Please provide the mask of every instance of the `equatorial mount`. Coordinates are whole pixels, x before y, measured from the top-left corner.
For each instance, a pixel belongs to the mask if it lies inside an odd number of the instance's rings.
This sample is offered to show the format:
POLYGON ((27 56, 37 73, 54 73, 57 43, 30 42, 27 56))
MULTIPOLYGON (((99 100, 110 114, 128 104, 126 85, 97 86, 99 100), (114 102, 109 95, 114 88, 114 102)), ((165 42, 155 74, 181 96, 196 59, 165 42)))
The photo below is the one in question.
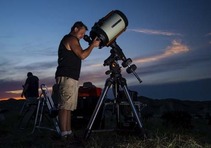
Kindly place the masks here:
POLYGON ((130 58, 126 58, 126 57, 123 52, 121 48, 120 48, 116 42, 115 40, 110 46, 113 48, 110 51, 111 55, 105 60, 104 59, 104 64, 102 65, 107 66, 109 66, 110 70, 106 71, 106 75, 113 73, 121 72, 121 68, 118 63, 118 60, 122 60, 123 61, 122 64, 123 67, 126 68, 126 71, 128 74, 133 73, 136 78, 137 78, 140 83, 143 81, 139 78, 139 77, 135 71, 137 68, 138 67, 134 64, 132 64, 132 60, 130 58))

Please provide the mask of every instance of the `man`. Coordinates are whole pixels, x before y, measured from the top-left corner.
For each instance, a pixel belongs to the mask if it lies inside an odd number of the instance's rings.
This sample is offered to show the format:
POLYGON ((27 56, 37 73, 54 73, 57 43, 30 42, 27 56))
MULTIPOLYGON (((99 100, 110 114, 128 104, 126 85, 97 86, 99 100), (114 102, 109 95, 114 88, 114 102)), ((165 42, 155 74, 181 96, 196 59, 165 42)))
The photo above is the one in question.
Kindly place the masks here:
POLYGON ((24 85, 23 86, 23 91, 21 95, 22 98, 24 96, 26 99, 28 104, 32 103, 36 103, 34 102, 38 99, 36 98, 39 97, 39 79, 38 77, 33 75, 32 72, 28 72, 27 74, 27 78, 24 85))
POLYGON ((58 101, 59 109, 59 119, 61 134, 61 136, 65 138, 70 136, 72 134, 71 123, 71 111, 75 110, 77 106, 78 90, 78 81, 80 76, 81 64, 81 60, 82 60, 88 57, 92 51, 94 47, 98 47, 100 43, 100 42, 96 37, 93 41, 85 50, 83 50, 79 42, 84 36, 86 32, 88 29, 87 28, 82 22, 78 21, 72 26, 70 33, 64 36, 60 43, 58 51, 58 65, 55 76, 56 77, 56 81, 59 87, 59 103, 58 101))
POLYGON ((35 113, 37 106, 38 99, 39 95, 39 81, 38 77, 33 75, 32 72, 28 72, 27 74, 27 78, 24 85, 23 86, 23 90, 21 96, 21 97, 25 97, 26 99, 25 103, 24 103, 22 108, 20 112, 20 115, 22 115, 22 114, 25 109, 25 107, 27 108, 27 112, 26 116, 24 115, 22 120, 21 123, 20 128, 25 129, 27 125, 29 120, 33 113, 35 113))

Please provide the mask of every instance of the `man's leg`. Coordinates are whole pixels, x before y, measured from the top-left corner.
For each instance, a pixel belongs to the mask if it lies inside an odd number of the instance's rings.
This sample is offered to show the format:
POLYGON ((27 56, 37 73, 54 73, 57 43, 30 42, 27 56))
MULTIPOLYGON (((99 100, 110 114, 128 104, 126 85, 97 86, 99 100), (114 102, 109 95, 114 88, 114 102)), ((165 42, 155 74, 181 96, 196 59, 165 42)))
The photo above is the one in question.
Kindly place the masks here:
POLYGON ((71 111, 69 109, 67 112, 67 118, 66 127, 67 131, 70 131, 71 129, 71 111))
POLYGON ((72 133, 71 124, 71 110, 75 110, 77 106, 78 88, 78 81, 70 78, 63 77, 59 77, 58 79, 57 77, 57 82, 59 85, 59 93, 60 97, 59 106, 61 108, 59 113, 60 129, 62 133, 61 135, 63 136, 65 133, 69 135, 72 133), (65 111, 64 109, 65 107, 65 111))
POLYGON ((64 109, 60 109, 59 112, 59 117, 58 115, 59 119, 61 133, 61 136, 65 136, 67 131, 67 119, 68 111, 64 109))

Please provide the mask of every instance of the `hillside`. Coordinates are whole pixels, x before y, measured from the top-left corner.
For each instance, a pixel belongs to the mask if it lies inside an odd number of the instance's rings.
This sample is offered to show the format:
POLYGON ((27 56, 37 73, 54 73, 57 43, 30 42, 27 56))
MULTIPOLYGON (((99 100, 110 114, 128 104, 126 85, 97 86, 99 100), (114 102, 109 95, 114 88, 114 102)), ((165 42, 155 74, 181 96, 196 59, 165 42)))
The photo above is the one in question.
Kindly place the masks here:
POLYGON ((137 99, 148 106, 143 109, 143 113, 148 113, 158 116, 162 115, 162 113, 169 111, 185 111, 195 116, 200 116, 205 117, 206 114, 210 114, 211 116, 211 101, 191 101, 187 100, 171 99, 171 98, 159 100, 160 99, 153 99, 142 96, 137 99))

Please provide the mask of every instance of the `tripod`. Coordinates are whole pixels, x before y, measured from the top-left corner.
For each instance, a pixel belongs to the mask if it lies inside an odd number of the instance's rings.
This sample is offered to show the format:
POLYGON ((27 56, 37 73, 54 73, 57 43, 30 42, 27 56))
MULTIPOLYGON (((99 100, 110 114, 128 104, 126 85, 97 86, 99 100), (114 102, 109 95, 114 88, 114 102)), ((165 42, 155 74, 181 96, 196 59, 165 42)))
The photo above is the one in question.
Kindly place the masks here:
POLYGON ((34 127, 32 132, 33 134, 36 128, 41 129, 45 129, 53 131, 55 131, 59 134, 60 134, 60 130, 58 122, 58 116, 57 118, 58 112, 59 111, 55 108, 54 103, 48 90, 46 85, 45 84, 41 84, 41 90, 42 92, 40 96, 37 108, 35 120, 34 125, 34 127), (43 116, 46 110, 49 116, 53 121, 54 127, 54 129, 52 128, 41 126, 41 123, 43 119, 43 116))
MULTIPOLYGON (((107 76, 109 73, 110 75, 110 77, 106 80, 105 85, 105 86, 100 97, 93 113, 88 124, 87 128, 85 132, 84 138, 87 139, 90 135, 92 131, 92 127, 100 109, 102 104, 103 104, 105 98, 108 91, 111 86, 113 87, 113 92, 115 99, 117 99, 119 94, 119 87, 121 86, 124 92, 127 99, 132 110, 139 127, 143 134, 143 126, 138 115, 131 97, 127 86, 126 79, 122 77, 121 72, 121 68, 118 63, 118 60, 123 60, 123 67, 128 67, 127 72, 129 73, 133 72, 134 74, 135 72, 136 66, 134 65, 130 66, 129 64, 133 63, 131 59, 126 59, 120 47, 115 42, 110 46, 112 47, 111 51, 111 55, 104 61, 104 66, 110 65, 109 66, 110 70, 106 71, 107 76)), ((135 74, 135 75, 138 79, 140 83, 142 82, 139 77, 135 74)), ((119 118, 119 116, 116 117, 119 118)), ((119 121, 119 119, 116 120, 119 121)))

